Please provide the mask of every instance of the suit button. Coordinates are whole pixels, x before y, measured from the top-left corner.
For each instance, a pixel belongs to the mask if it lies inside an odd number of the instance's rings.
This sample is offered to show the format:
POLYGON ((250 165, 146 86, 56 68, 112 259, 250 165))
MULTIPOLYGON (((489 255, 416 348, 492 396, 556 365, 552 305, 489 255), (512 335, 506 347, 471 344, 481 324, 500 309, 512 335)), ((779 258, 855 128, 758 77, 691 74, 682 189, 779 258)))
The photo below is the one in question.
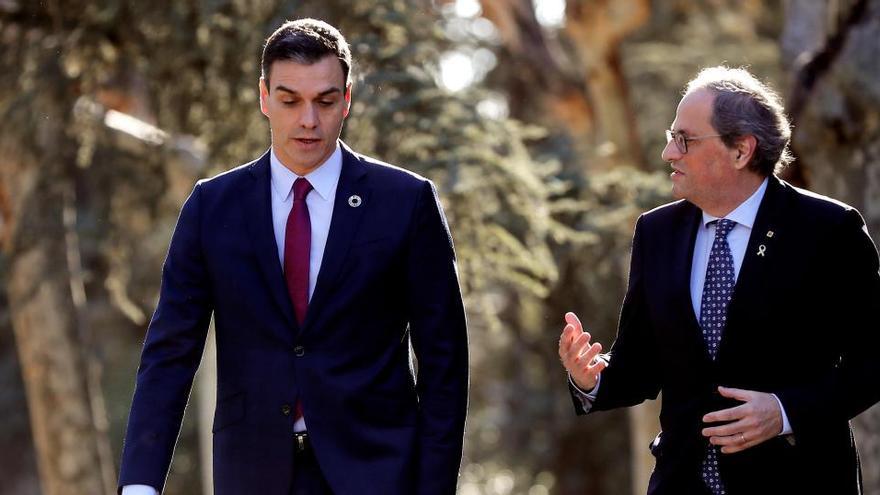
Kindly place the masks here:
POLYGON ((295 355, 298 357, 302 357, 304 355, 305 351, 304 347, 300 345, 299 345, 294 348, 295 355))
POLYGON ((281 407, 281 411, 284 416, 289 416, 291 411, 291 406, 287 404, 285 404, 281 407))

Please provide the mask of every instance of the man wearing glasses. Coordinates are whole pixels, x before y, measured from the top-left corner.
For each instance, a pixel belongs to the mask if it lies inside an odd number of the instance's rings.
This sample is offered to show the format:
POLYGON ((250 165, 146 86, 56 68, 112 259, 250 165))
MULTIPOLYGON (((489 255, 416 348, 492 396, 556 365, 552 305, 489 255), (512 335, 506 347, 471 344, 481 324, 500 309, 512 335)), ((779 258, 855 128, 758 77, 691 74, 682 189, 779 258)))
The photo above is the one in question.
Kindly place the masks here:
POLYGON ((877 251, 858 212, 852 206, 793 187, 773 175, 789 162, 790 127, 777 94, 745 70, 717 67, 703 70, 687 85, 661 157, 671 165, 672 192, 680 200, 641 215, 635 228, 628 289, 622 307, 617 337, 607 355, 589 336, 574 313, 568 313, 558 346, 578 414, 636 405, 663 392, 660 433, 650 446, 657 462, 649 484, 648 494, 861 494, 861 474, 849 420, 880 400, 880 338, 874 313, 880 294, 877 251))

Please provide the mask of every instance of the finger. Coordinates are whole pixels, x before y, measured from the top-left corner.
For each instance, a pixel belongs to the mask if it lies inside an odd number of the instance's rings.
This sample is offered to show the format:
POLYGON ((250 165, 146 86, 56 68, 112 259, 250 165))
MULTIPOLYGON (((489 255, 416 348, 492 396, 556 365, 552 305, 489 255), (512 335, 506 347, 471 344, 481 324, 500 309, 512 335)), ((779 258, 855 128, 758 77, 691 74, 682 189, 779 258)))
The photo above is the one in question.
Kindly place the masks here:
POLYGON ((724 437, 732 435, 737 435, 745 431, 748 427, 745 420, 740 420, 717 426, 702 428, 702 435, 705 437, 724 437))
POLYGON ((729 447, 736 447, 748 443, 749 439, 748 435, 741 429, 728 435, 714 436, 709 437, 709 443, 722 447, 728 446, 729 447))
POLYGON ((728 454, 736 453, 747 449, 759 444, 763 440, 757 439, 752 439, 746 434, 738 434, 733 436, 734 442, 731 444, 721 446, 720 451, 721 453, 728 454))
POLYGON ((579 358, 590 366, 597 364, 595 362, 596 357, 598 356, 602 349, 601 344, 597 342, 592 344, 579 358))
POLYGON ((567 359, 571 361, 576 359, 580 356, 585 353, 590 343, 590 334, 582 331, 573 341, 567 353, 567 359))
POLYGON ((561 357, 565 354, 569 353, 574 342, 583 332, 574 325, 569 323, 564 327, 561 335, 559 344, 561 357))
POLYGON ((580 324, 575 324, 568 322, 565 328, 570 328, 569 333, 569 337, 572 342, 579 336, 585 332, 580 324))
MULTIPOLYGON (((739 452, 760 444, 777 436, 774 434, 769 434, 759 428, 745 426, 741 432, 724 437, 725 441, 721 442, 717 439, 718 444, 722 446, 721 450, 724 454, 739 452)), ((713 440, 710 437, 710 442, 713 440)))
POLYGON ((745 402, 746 402, 752 399, 754 395, 753 391, 746 390, 734 388, 719 386, 718 390, 721 395, 727 398, 731 398, 745 402))
POLYGON ((755 444, 740 444, 738 445, 727 446, 723 446, 718 450, 724 454, 732 454, 743 451, 753 446, 755 444))
POLYGON ((601 345, 597 343, 592 346, 588 352, 578 357, 577 370, 572 376, 576 378, 576 381, 583 390, 592 390, 596 385, 599 375, 607 366, 607 362, 602 359, 598 359, 598 353, 601 352, 601 345))
POLYGON ((576 362, 578 367, 586 372, 589 371, 590 367, 596 364, 594 360, 601 350, 601 345, 597 343, 591 345, 587 348, 585 352, 576 357, 576 362))
POLYGON ((593 348, 595 344, 590 345, 588 342, 582 345, 581 352, 574 357, 574 361, 579 368, 585 370, 589 364, 592 364, 591 361, 594 356, 599 353, 595 352, 593 348))
POLYGON ((589 367, 590 371, 597 376, 609 365, 608 361, 601 359, 597 359, 594 364, 589 367))
MULTIPOLYGON (((592 352, 593 348, 597 343, 591 343, 591 335, 587 332, 583 332, 582 336, 584 336, 582 345, 580 351, 579 357, 585 357, 588 353, 592 352)), ((590 359, 593 357, 591 355, 590 359)))
POLYGON ((559 349, 560 357, 562 357, 570 351, 571 345, 573 341, 576 336, 575 329, 573 325, 568 324, 564 328, 561 334, 559 342, 559 349))
POLYGON ((582 331, 583 327, 577 315, 573 312, 567 312, 565 315, 565 319, 567 323, 572 325, 578 330, 582 331))
POLYGON ((703 422, 709 423, 723 421, 733 421, 738 420, 746 416, 748 412, 747 404, 742 404, 731 408, 710 412, 703 416, 703 422))
POLYGON ((728 445, 719 445, 720 448, 719 451, 724 454, 731 454, 739 452, 751 447, 753 444, 748 443, 744 443, 740 440, 739 435, 736 435, 735 443, 728 445))
POLYGON ((581 366, 578 359, 583 352, 583 348, 589 345, 584 334, 581 334, 568 349, 569 350, 560 356, 564 367, 570 371, 574 371, 580 368, 581 366))

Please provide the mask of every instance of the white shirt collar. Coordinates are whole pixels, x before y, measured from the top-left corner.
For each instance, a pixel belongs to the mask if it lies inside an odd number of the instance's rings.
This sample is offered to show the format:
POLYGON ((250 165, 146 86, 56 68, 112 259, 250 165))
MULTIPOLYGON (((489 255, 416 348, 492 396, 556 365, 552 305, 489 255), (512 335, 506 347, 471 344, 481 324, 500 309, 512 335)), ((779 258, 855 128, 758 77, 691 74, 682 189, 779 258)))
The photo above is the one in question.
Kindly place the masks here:
MULTIPOLYGON (((325 202, 330 200, 340 176, 342 165, 342 154, 338 140, 334 152, 328 157, 326 161, 304 176, 309 181, 313 188, 325 202)), ((293 183, 299 176, 283 165, 275 154, 274 149, 270 149, 270 170, 272 186, 278 195, 286 200, 292 192, 293 183)))
MULTIPOLYGON (((769 182, 769 178, 765 178, 757 190, 746 200, 724 218, 731 220, 750 229, 752 228, 759 208, 769 182)), ((703 226, 707 226, 710 222, 720 219, 703 211, 702 216, 703 226)))

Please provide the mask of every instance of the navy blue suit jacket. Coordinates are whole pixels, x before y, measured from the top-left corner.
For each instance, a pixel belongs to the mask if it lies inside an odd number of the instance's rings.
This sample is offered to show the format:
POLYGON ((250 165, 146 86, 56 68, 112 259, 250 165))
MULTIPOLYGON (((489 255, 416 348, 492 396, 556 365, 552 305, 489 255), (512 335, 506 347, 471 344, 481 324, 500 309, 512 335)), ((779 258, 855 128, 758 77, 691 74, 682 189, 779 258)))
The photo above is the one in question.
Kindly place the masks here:
POLYGON ((466 324, 451 237, 433 185, 423 177, 354 153, 342 144, 343 162, 328 239, 317 283, 303 326, 298 326, 286 287, 271 223, 269 154, 211 179, 200 181, 182 208, 163 270, 160 298, 146 336, 122 456, 120 486, 139 483, 162 489, 195 373, 201 357, 210 320, 213 314, 217 340, 218 399, 213 428, 215 494, 288 495, 295 466, 291 407, 301 398, 310 437, 321 468, 336 494, 449 494, 455 491, 462 450, 468 383, 466 324), (363 199, 359 207, 348 204, 354 194, 363 199), (410 359, 410 341, 418 363, 410 359))
MULTIPOLYGON (((717 394, 718 385, 777 394, 784 407, 793 431, 794 444, 779 436, 735 454, 720 454, 720 473, 729 495, 794 494, 861 494, 860 468, 849 420, 880 400, 880 334, 877 330, 876 306, 880 296, 878 254, 859 213, 850 206, 791 186, 772 176, 756 217, 728 310, 726 327, 715 360, 710 359, 690 297, 690 278, 695 238, 703 214, 694 204, 680 200, 641 215, 635 229, 628 290, 622 308, 617 338, 609 354, 609 367, 602 372, 602 382, 590 412, 634 405, 662 394, 661 432, 650 447, 657 461, 649 486, 648 495, 708 494, 699 474, 708 441, 701 435, 703 414, 738 404, 717 394)), ((577 413, 584 414, 580 401, 575 399, 577 413)))

